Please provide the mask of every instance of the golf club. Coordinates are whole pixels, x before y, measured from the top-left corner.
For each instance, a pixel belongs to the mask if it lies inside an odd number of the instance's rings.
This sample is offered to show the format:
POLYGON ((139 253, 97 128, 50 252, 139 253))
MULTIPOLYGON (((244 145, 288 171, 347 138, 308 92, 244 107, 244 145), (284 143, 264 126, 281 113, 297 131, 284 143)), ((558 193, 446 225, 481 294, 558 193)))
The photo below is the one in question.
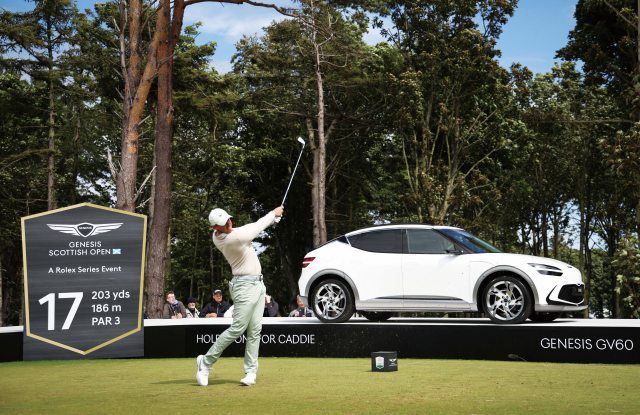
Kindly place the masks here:
MULTIPOLYGON (((297 169, 300 160, 306 143, 304 139, 300 137, 298 137, 297 141, 303 144, 302 148, 299 155, 298 159, 293 172, 289 183, 282 202, 281 206, 284 206, 285 201, 289 191, 292 181, 297 169)), ((277 224, 281 219, 281 217, 277 217, 275 221, 277 224)))

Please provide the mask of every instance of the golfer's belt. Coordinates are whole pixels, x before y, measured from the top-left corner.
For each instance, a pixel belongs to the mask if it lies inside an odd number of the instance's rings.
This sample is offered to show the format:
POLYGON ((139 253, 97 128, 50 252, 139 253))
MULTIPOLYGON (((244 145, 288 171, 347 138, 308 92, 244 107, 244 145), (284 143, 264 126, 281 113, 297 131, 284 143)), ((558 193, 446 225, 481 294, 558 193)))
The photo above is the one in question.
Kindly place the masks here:
POLYGON ((240 281, 238 280, 249 281, 262 281, 263 279, 263 275, 261 274, 259 275, 247 275, 235 276, 234 275, 233 280, 240 281))

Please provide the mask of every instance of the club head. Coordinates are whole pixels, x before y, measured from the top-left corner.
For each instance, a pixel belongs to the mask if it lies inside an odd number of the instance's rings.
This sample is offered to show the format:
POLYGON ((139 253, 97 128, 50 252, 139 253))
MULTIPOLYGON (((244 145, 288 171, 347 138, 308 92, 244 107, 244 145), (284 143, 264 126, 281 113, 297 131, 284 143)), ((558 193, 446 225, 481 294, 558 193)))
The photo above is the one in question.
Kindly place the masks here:
POLYGON ((298 139, 298 143, 299 141, 302 145, 303 143, 303 147, 306 144, 304 139, 300 137, 298 137, 297 141, 298 139))

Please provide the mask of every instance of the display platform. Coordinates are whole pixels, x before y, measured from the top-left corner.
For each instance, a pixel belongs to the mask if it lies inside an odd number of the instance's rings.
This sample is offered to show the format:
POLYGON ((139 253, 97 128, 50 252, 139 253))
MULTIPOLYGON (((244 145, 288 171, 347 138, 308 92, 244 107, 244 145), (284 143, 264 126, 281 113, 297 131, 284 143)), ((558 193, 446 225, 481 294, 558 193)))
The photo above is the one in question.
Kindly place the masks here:
MULTIPOLYGON (((380 323, 370 322, 359 317, 342 324, 324 324, 313 318, 264 318, 261 338, 260 357, 323 357, 370 358, 372 352, 387 350, 398 351, 398 358, 502 360, 514 359, 537 362, 640 364, 640 320, 608 320, 560 319, 550 323, 527 322, 519 325, 497 325, 486 319, 435 319, 399 318, 380 323)), ((206 352, 216 339, 231 323, 231 319, 144 320, 144 358, 174 358, 195 357, 206 352)), ((0 362, 22 360, 22 327, 0 328, 0 362)), ((224 356, 243 357, 246 338, 241 337, 225 351, 224 356)))

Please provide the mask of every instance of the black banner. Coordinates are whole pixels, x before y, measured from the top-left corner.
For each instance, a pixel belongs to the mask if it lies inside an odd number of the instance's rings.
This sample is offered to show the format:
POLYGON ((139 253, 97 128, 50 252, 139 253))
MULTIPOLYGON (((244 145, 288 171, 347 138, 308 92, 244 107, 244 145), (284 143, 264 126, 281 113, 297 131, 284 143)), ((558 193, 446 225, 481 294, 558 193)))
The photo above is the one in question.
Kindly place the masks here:
MULTIPOLYGON (((640 364, 640 330, 636 327, 615 327, 616 321, 611 319, 611 327, 583 325, 574 321, 562 320, 546 324, 497 325, 481 319, 478 324, 468 324, 469 320, 438 319, 422 325, 419 319, 404 319, 382 323, 373 323, 365 321, 352 321, 341 324, 306 323, 300 324, 267 323, 263 325, 261 337, 260 356, 285 357, 340 357, 355 358, 370 357, 373 352, 389 350, 398 351, 398 359, 409 358, 499 360, 509 360, 509 355, 517 355, 519 360, 538 362, 640 364)), ((146 327, 145 357, 153 358, 174 357, 195 357, 206 352, 228 325, 202 323, 198 324, 146 327)), ((243 335, 225 350, 223 356, 239 357, 244 355, 246 339, 243 335)))
POLYGON ((22 218, 24 266, 25 322, 23 360, 39 360, 132 357, 144 356, 144 338, 142 322, 142 297, 146 220, 145 216, 88 204, 83 204, 22 218))
MULTIPOLYGON (((396 350, 400 360, 409 358, 497 360, 508 360, 512 358, 534 362, 640 364, 640 326, 635 320, 560 320, 546 324, 496 325, 484 319, 470 324, 469 320, 447 319, 400 319, 377 324, 355 319, 343 324, 322 324, 314 319, 304 323, 297 319, 265 319, 262 332, 260 356, 269 357, 332 357, 369 358, 374 351, 396 350)), ((181 321, 146 320, 144 358, 191 358, 206 353, 215 340, 228 326, 218 319, 194 320, 186 319, 181 321)), ((22 360, 22 333, 0 328, 0 362, 22 360)), ((240 357, 244 355, 246 338, 242 337, 225 350, 222 357, 240 357)))

